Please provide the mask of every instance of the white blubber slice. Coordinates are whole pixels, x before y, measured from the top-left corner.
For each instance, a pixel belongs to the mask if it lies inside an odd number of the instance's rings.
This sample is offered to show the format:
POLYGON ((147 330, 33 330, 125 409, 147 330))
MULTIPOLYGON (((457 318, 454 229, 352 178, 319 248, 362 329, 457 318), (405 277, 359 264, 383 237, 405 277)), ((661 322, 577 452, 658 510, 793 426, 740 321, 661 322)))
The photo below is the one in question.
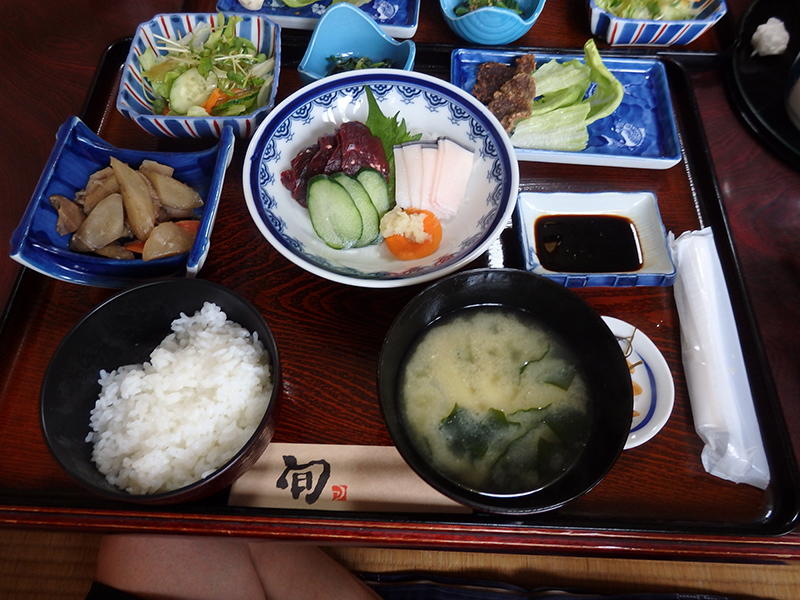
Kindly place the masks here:
POLYGON ((394 146, 396 194, 395 201, 400 208, 407 209, 412 208, 430 211, 440 220, 452 218, 458 212, 465 196, 474 161, 474 151, 469 150, 450 138, 441 137, 434 141, 416 141, 394 146))
POLYGON ((445 219, 452 217, 458 212, 466 192, 474 161, 474 152, 467 149, 451 139, 442 137, 438 141, 437 164, 437 173, 431 205, 438 218, 445 219))
POLYGON ((409 182, 404 152, 402 146, 394 146, 393 150, 395 166, 395 203, 403 209, 411 208, 409 182))

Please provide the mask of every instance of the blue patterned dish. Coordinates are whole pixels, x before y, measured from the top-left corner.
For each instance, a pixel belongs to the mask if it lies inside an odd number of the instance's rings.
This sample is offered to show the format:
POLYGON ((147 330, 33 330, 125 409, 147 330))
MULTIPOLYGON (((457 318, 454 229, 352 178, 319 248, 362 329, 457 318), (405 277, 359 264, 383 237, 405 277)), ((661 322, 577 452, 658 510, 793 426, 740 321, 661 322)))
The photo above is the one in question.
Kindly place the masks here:
POLYGON ((234 138, 230 128, 223 129, 218 144, 206 150, 194 152, 161 152, 118 149, 95 135, 78 117, 73 117, 61 126, 56 137, 56 143, 24 215, 11 238, 11 258, 40 273, 66 282, 109 288, 121 288, 163 277, 195 276, 202 267, 210 248, 210 240, 225 174, 233 153, 234 138), (72 199, 78 190, 83 189, 92 173, 108 166, 111 155, 138 168, 143 159, 150 159, 174 167, 176 178, 194 188, 204 200, 204 205, 197 211, 201 220, 195 243, 188 253, 149 261, 137 260, 118 260, 74 252, 68 249, 69 236, 60 236, 56 231, 57 214, 48 201, 51 194, 60 194, 72 199))
POLYGON ((610 45, 638 45, 661 46, 685 45, 694 41, 709 29, 727 13, 726 0, 696 0, 692 6, 701 10, 695 19, 671 21, 621 18, 597 6, 593 0, 588 1, 592 34, 604 38, 610 45))
POLYGON ((195 117, 154 115, 152 111, 153 94, 150 85, 142 77, 138 57, 149 47, 160 54, 156 44, 159 37, 179 39, 207 23, 216 24, 218 14, 196 13, 159 14, 138 27, 123 69, 116 106, 120 113, 133 121, 145 131, 157 137, 180 138, 218 138, 225 127, 231 127, 236 137, 250 138, 257 127, 274 105, 279 82, 280 62, 280 27, 259 15, 241 15, 243 19, 236 27, 237 35, 251 40, 262 53, 275 57, 274 81, 268 103, 249 114, 233 117, 195 117))
POLYGON ((676 270, 667 242, 665 229, 662 222, 655 195, 650 192, 624 193, 611 192, 597 193, 570 193, 566 192, 548 193, 521 192, 518 200, 519 234, 527 270, 570 287, 587 287, 602 286, 619 287, 642 286, 668 286, 673 284, 676 276, 676 270), (615 273, 572 273, 554 272, 543 267, 537 254, 534 227, 536 219, 546 215, 613 215, 627 218, 632 222, 636 230, 643 263, 641 268, 635 271, 615 273))
POLYGON ((669 419, 673 409, 675 392, 673 378, 668 364, 658 348, 647 335, 630 324, 612 317, 602 316, 603 320, 616 337, 628 361, 634 386, 634 414, 629 435, 624 449, 628 450, 639 446, 653 438, 664 426, 669 419))
POLYGON ((349 3, 341 3, 333 6, 324 13, 315 28, 305 54, 297 70, 303 82, 307 84, 327 76, 331 66, 330 56, 343 57, 369 58, 375 61, 390 60, 396 69, 413 70, 416 51, 415 43, 409 39, 399 43, 389 36, 364 12, 349 3), (348 34, 343 36, 342 31, 346 29, 348 34))
MULTIPOLYGON (((681 154, 664 65, 659 60, 611 58, 603 57, 603 63, 625 87, 625 95, 620 105, 612 115, 589 125, 589 141, 586 148, 579 152, 550 151, 531 149, 515 148, 518 160, 541 162, 654 169, 667 169, 681 161, 681 154)), ((451 55, 451 82, 471 94, 480 64, 490 61, 510 64, 523 53, 516 51, 469 49, 457 49, 451 55)), ((569 55, 536 53, 537 64, 541 65, 552 59, 563 61, 583 59, 583 55, 569 55)))
POLYGON ((371 69, 349 72, 325 78, 301 89, 278 105, 262 124, 251 141, 244 159, 243 186, 247 205, 258 228, 273 247, 292 262, 318 276, 354 286, 382 288, 412 285, 435 279, 466 265, 484 252, 501 233, 513 212, 518 194, 519 172, 508 138, 496 119, 473 97, 443 80, 415 72, 392 69, 371 69), (365 121, 368 111, 364 86, 370 86, 385 116, 404 118, 411 132, 423 132, 423 140, 447 136, 474 150, 476 155, 467 196, 457 216, 442 222, 443 236, 439 249, 429 257, 413 261, 402 261, 394 258, 383 243, 359 249, 337 250, 328 247, 313 231, 307 210, 294 200, 280 181, 281 172, 289 168, 291 160, 302 150, 315 143, 320 136, 331 133, 344 121, 365 121))
MULTIPOLYGON (((258 14, 262 15, 286 29, 310 30, 314 28, 318 20, 328 7, 332 5, 332 0, 320 0, 304 7, 291 8, 279 0, 266 0, 258 11, 248 11, 236 0, 218 0, 216 7, 219 11, 258 14)), ((418 27, 420 7, 420 0, 373 0, 359 8, 372 17, 385 33, 396 38, 410 38, 414 36, 418 27)))
POLYGON ((458 17, 455 13, 455 8, 465 0, 439 0, 441 14, 452 31, 465 40, 477 44, 490 46, 508 44, 517 40, 527 33, 538 18, 544 7, 546 0, 519 0, 518 4, 522 13, 520 15, 508 9, 491 6, 472 11, 458 17))

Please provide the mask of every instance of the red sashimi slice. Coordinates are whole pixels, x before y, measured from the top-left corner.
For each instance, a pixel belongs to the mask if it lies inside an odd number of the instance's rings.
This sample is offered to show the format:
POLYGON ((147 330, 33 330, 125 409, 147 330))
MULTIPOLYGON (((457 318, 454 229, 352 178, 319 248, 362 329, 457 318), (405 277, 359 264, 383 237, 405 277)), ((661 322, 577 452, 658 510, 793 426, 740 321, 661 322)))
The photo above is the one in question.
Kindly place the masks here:
POLYGON ((307 181, 315 175, 343 172, 349 175, 356 175, 362 168, 369 167, 378 171, 388 180, 390 169, 383 147, 381 139, 373 135, 365 124, 358 122, 348 122, 343 124, 332 134, 328 134, 319 138, 317 143, 304 149, 291 160, 291 168, 281 173, 281 182, 291 193, 293 198, 303 206, 306 206, 307 181))
POLYGON ((389 165, 380 138, 374 136, 365 124, 358 122, 349 122, 342 125, 337 132, 340 140, 342 159, 341 170, 349 175, 355 175, 361 168, 368 167, 375 169, 388 179, 389 173, 389 165))

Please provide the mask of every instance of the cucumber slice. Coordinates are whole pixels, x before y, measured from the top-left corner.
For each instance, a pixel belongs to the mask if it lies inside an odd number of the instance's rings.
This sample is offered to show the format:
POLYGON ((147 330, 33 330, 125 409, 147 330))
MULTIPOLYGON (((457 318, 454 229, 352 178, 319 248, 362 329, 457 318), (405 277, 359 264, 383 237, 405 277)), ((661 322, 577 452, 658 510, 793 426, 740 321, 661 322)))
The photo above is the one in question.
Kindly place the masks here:
POLYGON ((369 195, 361 183, 344 173, 342 172, 331 175, 332 179, 344 187, 350 195, 352 200, 359 211, 362 219, 362 231, 361 238, 355 243, 353 247, 363 247, 371 244, 379 238, 380 234, 379 225, 380 221, 377 210, 373 204, 369 195))
POLYGON ((392 208, 394 200, 390 197, 388 184, 384 178, 377 170, 369 168, 364 168, 355 176, 366 190, 380 218, 392 208))
POLYGON ((352 247, 360 240, 363 228, 361 214, 346 189, 326 175, 317 175, 310 179, 308 185, 307 205, 312 225, 316 233, 328 246, 338 249, 344 249, 352 247))
POLYGON ((192 106, 201 106, 209 97, 213 89, 206 80, 200 73, 196 67, 188 70, 175 79, 172 85, 169 97, 170 109, 179 114, 186 114, 192 106))

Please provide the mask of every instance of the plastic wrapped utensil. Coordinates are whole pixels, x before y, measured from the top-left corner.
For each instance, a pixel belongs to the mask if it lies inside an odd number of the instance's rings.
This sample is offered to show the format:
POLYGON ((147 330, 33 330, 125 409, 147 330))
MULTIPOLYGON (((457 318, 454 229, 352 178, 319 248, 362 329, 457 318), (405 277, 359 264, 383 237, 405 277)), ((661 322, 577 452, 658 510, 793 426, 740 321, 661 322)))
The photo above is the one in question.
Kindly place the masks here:
POLYGON ((678 269, 674 289, 681 330, 682 357, 696 431, 705 444, 701 457, 705 470, 712 475, 738 483, 747 483, 764 490, 769 483, 770 475, 742 353, 740 341, 726 284, 711 229, 685 232, 672 242, 673 258, 678 269))

